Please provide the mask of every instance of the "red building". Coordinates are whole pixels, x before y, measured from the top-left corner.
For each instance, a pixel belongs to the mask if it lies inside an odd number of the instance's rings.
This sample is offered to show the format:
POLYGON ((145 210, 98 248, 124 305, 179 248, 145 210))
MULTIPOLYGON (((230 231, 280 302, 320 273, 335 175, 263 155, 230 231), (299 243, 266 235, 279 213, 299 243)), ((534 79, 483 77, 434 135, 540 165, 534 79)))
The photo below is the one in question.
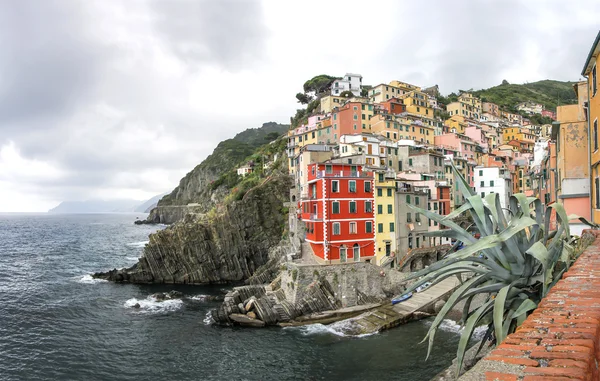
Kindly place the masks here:
POLYGON ((406 111, 406 107, 402 102, 402 101, 397 98, 393 98, 391 99, 390 99, 380 103, 381 107, 389 113, 394 114, 400 114, 405 112, 406 111))
POLYGON ((541 115, 544 116, 552 118, 550 119, 556 120, 556 113, 548 110, 542 110, 542 111, 541 115))
POLYGON ((306 226, 306 241, 310 243, 313 251, 319 262, 328 263, 341 263, 353 261, 362 261, 374 259, 375 255, 374 191, 373 172, 363 172, 363 167, 359 165, 328 163, 314 163, 307 166, 308 180, 308 195, 301 200, 301 217, 306 226))

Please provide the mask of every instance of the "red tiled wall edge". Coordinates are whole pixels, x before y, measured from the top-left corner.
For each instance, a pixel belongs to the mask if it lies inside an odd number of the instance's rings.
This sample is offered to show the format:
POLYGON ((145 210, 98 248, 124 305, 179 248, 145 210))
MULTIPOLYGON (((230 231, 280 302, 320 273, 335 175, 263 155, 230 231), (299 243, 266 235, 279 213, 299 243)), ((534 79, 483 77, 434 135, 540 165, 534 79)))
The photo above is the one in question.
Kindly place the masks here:
POLYGON ((536 309, 516 332, 510 335, 480 362, 486 362, 488 366, 476 367, 471 371, 483 373, 478 375, 472 374, 464 379, 495 381, 519 381, 600 380, 599 366, 600 356, 600 231, 585 230, 584 234, 593 234, 596 238, 580 256, 569 270, 542 301, 536 309), (499 372, 495 365, 505 370, 499 372), (493 364, 488 362, 499 362, 505 364, 493 364), (510 364, 518 366, 505 366, 510 364))

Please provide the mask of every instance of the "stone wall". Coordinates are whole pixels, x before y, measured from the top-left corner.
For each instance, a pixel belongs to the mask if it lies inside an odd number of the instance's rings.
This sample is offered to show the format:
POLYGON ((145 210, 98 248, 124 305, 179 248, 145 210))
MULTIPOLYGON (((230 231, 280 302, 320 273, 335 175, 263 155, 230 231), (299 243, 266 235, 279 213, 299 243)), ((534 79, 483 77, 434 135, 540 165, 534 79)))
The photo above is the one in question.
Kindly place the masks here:
POLYGON ((542 301, 537 308, 518 329, 515 333, 510 335, 488 355, 460 378, 461 381, 485 380, 518 381, 599 380, 600 344, 600 232, 586 230, 583 235, 595 235, 595 240, 581 255, 569 270, 542 301))
POLYGON ((309 287, 315 280, 324 279, 331 285, 336 297, 344 307, 354 306, 362 303, 359 299, 365 296, 371 300, 380 300, 400 293, 404 288, 403 280, 407 275, 395 270, 389 270, 364 262, 331 265, 306 265, 291 263, 286 263, 281 275, 281 287, 288 301, 295 303, 304 297, 309 287), (383 269, 385 276, 380 275, 383 269))

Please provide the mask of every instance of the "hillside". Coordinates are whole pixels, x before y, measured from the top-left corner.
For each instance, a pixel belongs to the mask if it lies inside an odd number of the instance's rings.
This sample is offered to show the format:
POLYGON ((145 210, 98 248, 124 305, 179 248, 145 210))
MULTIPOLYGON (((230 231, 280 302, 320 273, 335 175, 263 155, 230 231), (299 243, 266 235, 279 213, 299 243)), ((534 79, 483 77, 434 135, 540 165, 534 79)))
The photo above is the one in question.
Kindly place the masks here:
POLYGON ((473 91, 474 95, 481 98, 484 101, 495 103, 511 111, 515 111, 515 107, 518 103, 526 101, 531 101, 542 104, 549 110, 555 111, 557 105, 562 104, 569 104, 576 103, 576 96, 573 87, 574 82, 564 82, 552 80, 544 80, 536 82, 523 84, 511 84, 505 83, 491 88, 473 91))

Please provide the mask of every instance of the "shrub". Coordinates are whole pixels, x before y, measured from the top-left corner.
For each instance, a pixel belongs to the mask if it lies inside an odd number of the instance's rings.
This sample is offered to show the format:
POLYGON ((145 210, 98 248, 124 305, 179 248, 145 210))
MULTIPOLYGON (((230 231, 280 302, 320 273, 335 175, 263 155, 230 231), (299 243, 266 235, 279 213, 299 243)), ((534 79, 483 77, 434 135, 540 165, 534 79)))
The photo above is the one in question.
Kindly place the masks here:
POLYGON ((521 194, 516 194, 510 197, 507 216, 503 210, 497 193, 492 193, 483 198, 475 194, 452 164, 457 184, 466 198, 466 203, 445 217, 409 204, 412 209, 449 228, 427 235, 448 237, 463 243, 463 248, 448 255, 440 261, 408 277, 407 280, 421 278, 405 291, 410 292, 426 282, 437 283, 452 276, 458 276, 462 283, 452 294, 432 324, 425 339, 429 339, 428 358, 432 348, 436 332, 448 312, 460 301, 465 301, 461 322, 465 328, 462 332, 457 351, 457 376, 459 375, 467 345, 475 328, 485 322, 490 320, 484 341, 492 337, 498 344, 519 326, 569 267, 571 263, 570 257, 573 248, 568 221, 577 217, 567 216, 562 204, 557 203, 544 207, 539 199, 521 194), (452 220, 466 212, 470 214, 482 238, 476 239, 469 232, 452 220), (481 294, 487 297, 482 305, 470 312, 473 297, 481 294), (550 230, 550 216, 556 212, 557 230, 550 230), (463 280, 460 276, 474 274, 469 280, 463 280))

